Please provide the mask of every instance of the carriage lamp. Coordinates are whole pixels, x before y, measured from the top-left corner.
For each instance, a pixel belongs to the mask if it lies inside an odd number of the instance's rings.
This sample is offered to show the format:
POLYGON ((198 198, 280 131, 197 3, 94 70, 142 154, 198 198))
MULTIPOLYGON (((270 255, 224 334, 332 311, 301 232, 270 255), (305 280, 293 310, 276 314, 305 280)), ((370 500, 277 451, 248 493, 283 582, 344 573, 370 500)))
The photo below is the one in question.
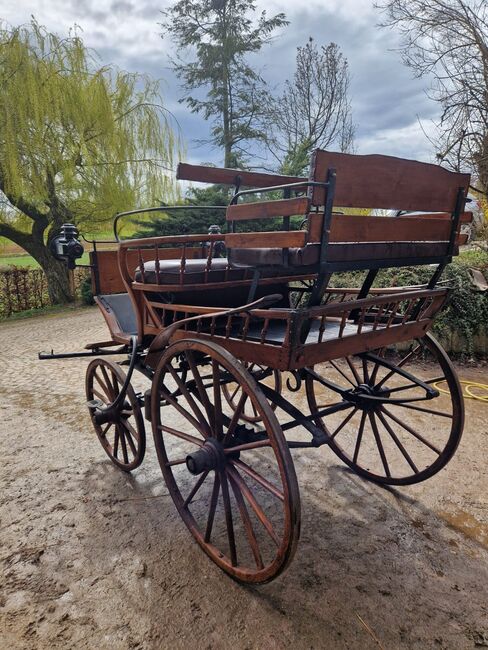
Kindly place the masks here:
MULTIPOLYGON (((225 243, 222 239, 222 241, 214 241, 213 248, 213 257, 225 257, 226 253, 226 248, 225 243)), ((219 225, 215 224, 209 226, 208 233, 210 235, 221 234, 221 229, 219 225)), ((210 242, 207 242, 206 245, 207 251, 210 247, 210 242)))
POLYGON ((84 249, 82 245, 77 238, 79 234, 75 225, 67 223, 62 225, 58 234, 50 241, 50 250, 55 259, 65 262, 67 268, 71 270, 76 267, 76 260, 83 255, 84 249))

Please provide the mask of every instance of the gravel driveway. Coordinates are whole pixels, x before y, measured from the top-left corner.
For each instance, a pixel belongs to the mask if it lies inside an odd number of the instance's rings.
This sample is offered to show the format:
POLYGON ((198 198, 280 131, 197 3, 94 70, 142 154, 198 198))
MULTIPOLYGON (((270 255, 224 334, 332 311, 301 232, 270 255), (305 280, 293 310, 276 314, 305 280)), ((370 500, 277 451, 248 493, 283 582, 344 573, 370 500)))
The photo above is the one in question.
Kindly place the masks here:
MULTIPOLYGON (((12 650, 50 648, 145 649, 168 648, 315 648, 408 649, 488 647, 488 405, 468 400, 466 434, 454 459, 441 473, 421 485, 388 491, 351 475, 327 449, 294 453, 302 498, 302 535, 296 558, 286 573, 270 585, 254 588, 240 587, 212 564, 197 547, 179 518, 164 485, 151 439, 144 464, 129 477, 110 464, 92 431, 84 403, 85 360, 36 361, 37 351, 53 348, 58 351, 78 349, 86 342, 108 338, 103 319, 93 307, 56 315, 0 325, 0 450, 1 454, 0 495, 0 647, 12 650)), ((485 369, 460 369, 461 377, 488 382, 485 369)))

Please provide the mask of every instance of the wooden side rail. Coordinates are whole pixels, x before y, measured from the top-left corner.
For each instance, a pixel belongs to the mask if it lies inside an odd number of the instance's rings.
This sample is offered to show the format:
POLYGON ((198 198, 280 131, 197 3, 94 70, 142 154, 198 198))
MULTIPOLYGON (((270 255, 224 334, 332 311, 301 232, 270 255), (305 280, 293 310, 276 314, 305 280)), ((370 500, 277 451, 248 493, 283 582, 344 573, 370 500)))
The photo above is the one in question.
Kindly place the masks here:
POLYGON ((435 315, 445 302, 448 292, 447 288, 431 290, 411 290, 374 296, 370 298, 329 304, 320 307, 297 310, 291 309, 255 309, 244 314, 238 310, 196 314, 190 309, 179 306, 167 306, 167 310, 174 310, 172 338, 194 337, 214 340, 239 357, 251 361, 262 362, 282 370, 311 366, 329 359, 339 358, 345 354, 356 354, 418 336, 423 336, 430 326, 435 315), (183 318, 188 319, 179 326, 178 321, 183 318))

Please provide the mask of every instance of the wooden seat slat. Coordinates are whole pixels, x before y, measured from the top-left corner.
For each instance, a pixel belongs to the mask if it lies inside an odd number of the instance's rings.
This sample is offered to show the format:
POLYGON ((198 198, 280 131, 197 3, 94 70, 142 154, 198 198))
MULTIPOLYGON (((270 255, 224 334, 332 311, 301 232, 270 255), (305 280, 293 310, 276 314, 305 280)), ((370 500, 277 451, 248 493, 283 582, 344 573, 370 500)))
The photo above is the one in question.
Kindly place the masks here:
MULTIPOLYGON (((394 209, 433 212, 451 212, 454 208, 460 186, 468 191, 470 175, 450 171, 436 165, 382 155, 357 155, 316 150, 313 155, 311 170, 311 179, 318 181, 326 181, 329 169, 336 169, 336 183, 334 204, 341 207, 394 209)), ((311 189, 312 204, 321 206, 325 204, 326 188, 315 187, 311 189)))
MULTIPOLYGON (((446 219, 428 219, 424 221, 422 217, 381 217, 357 215, 332 215, 329 242, 362 242, 385 241, 431 241, 448 240, 450 235, 451 221, 446 219)), ((323 222, 323 213, 309 214, 308 223, 308 241, 312 243, 321 241, 323 222)))
POLYGON ((305 246, 307 239, 307 233, 302 230, 298 231, 279 231, 263 232, 241 233, 229 233, 225 235, 225 240, 227 248, 290 248, 295 247, 299 248, 305 246))
MULTIPOLYGON (((446 213, 422 213, 424 214, 413 213, 409 214, 409 213, 401 215, 402 218, 406 218, 413 219, 411 218, 424 219, 426 220, 431 219, 438 219, 451 220, 452 216, 450 213, 444 212, 446 213)), ((460 224, 467 224, 472 223, 473 219, 473 212, 467 211, 460 214, 460 224)))
MULTIPOLYGON (((327 262, 344 262, 369 261, 373 262, 379 260, 403 261, 403 263, 410 258, 415 259, 421 259, 438 258, 447 255, 448 241, 409 242, 411 241, 392 242, 380 241, 382 242, 354 243, 330 243, 327 249, 327 262)), ((456 250, 453 254, 457 254, 456 250)))
POLYGON ((230 205, 227 209, 225 218, 229 221, 235 221, 261 219, 276 217, 283 217, 297 215, 306 215, 309 209, 310 200, 306 197, 295 198, 249 203, 244 203, 237 205, 230 205))

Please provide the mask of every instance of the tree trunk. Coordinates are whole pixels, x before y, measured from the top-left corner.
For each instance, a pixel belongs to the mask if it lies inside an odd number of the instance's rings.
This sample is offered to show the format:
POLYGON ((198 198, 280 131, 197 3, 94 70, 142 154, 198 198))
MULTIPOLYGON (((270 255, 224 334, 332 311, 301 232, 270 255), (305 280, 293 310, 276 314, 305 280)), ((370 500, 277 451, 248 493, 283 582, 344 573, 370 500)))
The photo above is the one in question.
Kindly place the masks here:
POLYGON ((49 297, 52 304, 64 304, 74 301, 74 296, 71 290, 67 268, 63 262, 56 260, 46 246, 36 246, 34 250, 29 251, 39 264, 46 275, 49 297))

